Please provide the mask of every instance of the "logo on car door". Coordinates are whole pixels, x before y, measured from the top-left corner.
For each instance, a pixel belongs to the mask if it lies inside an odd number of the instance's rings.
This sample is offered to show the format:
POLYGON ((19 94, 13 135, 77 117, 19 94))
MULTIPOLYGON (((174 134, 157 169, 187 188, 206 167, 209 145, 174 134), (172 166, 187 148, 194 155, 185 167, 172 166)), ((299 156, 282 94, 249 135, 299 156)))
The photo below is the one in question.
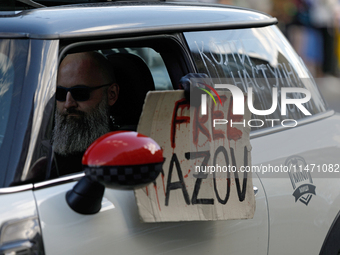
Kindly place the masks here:
POLYGON ((299 201, 298 200, 307 206, 309 203, 313 195, 317 195, 315 191, 316 187, 313 183, 312 177, 310 172, 305 170, 307 166, 306 162, 303 157, 294 155, 295 156, 288 157, 285 162, 285 165, 289 167, 290 170, 289 175, 294 191, 292 195, 295 197, 295 202, 299 201))

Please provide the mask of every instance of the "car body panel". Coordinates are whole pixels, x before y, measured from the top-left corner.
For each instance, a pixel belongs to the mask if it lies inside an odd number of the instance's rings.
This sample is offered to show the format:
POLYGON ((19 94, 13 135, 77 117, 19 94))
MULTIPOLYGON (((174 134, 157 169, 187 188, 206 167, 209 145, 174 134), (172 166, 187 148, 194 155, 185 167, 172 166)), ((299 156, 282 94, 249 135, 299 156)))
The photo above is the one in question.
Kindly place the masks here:
MULTIPOLYGON (((288 173, 269 173, 259 174, 266 191, 269 209, 270 227, 269 254, 319 254, 321 248, 325 238, 330 228, 340 209, 340 194, 338 189, 340 173, 319 173, 316 168, 311 172, 312 182, 309 180, 295 180, 290 178, 288 173), (310 193, 310 196, 305 196, 306 199, 296 200, 293 194, 296 188, 298 188, 300 183, 311 183, 315 187, 315 194, 310 193)), ((252 149, 252 157, 253 165, 288 165, 287 160, 292 157, 299 158, 303 158, 308 165, 315 164, 322 165, 326 163, 335 165, 339 163, 340 143, 339 135, 340 129, 339 122, 340 118, 340 114, 336 114, 331 117, 270 135, 267 135, 259 138, 251 139, 252 149)))
MULTIPOLYGON (((0 222, 0 226, 5 222, 10 220, 17 219, 22 219, 30 217, 37 217, 37 211, 33 193, 32 190, 30 190, 19 192, 12 193, 10 188, 5 188, 7 189, 2 189, 2 193, 0 197, 0 204, 5 206, 0 206, 0 215, 1 213, 0 222), (8 194, 5 194, 4 190, 8 192, 8 194)), ((28 185, 31 186, 33 185, 28 185)))
MULTIPOLYGON (((38 205, 44 239, 45 249, 48 254, 57 254, 62 250, 76 254, 86 251, 90 254, 114 250, 118 253, 131 254, 147 254, 168 253, 175 252, 181 254, 208 252, 212 254, 219 254, 227 250, 229 254, 266 254, 269 248, 269 254, 293 254, 297 252, 304 254, 318 254, 327 233, 340 208, 340 192, 334 192, 338 184, 338 178, 315 177, 312 184, 316 186, 316 194, 311 197, 307 204, 295 200, 293 195, 294 189, 288 174, 273 179, 271 174, 260 174, 261 180, 254 174, 253 183, 259 190, 256 199, 256 209, 254 219, 246 220, 164 223, 140 223, 136 204, 133 192, 106 189, 101 211, 96 215, 87 216, 78 214, 72 211, 66 203, 65 194, 76 183, 70 183, 53 187, 41 188, 35 192, 38 205), (62 248, 55 242, 54 238, 63 243, 62 248), (267 219, 270 223, 270 231, 268 228, 267 219)), ((325 150, 339 150, 340 140, 338 139, 340 114, 309 124, 257 138, 251 139, 253 165, 284 164, 287 158, 293 155, 303 156, 307 162, 318 162, 316 155, 325 150), (306 139, 311 136, 311 132, 317 132, 322 144, 306 139), (290 145, 293 141, 303 145, 292 149, 290 145)))
POLYGON ((37 209, 31 184, 23 185, 23 186, 0 189, 0 204, 5 206, 0 206, 0 254, 27 254, 31 251, 43 250, 43 245, 41 237, 41 229, 37 209))
POLYGON ((224 254, 227 250, 229 254, 266 254, 268 246, 268 215, 266 198, 259 179, 254 178, 253 183, 259 190, 256 197, 256 212, 254 218, 249 220, 174 222, 160 223, 140 223, 137 206, 133 191, 123 191, 106 189, 100 212, 94 215, 82 215, 75 212, 67 205, 65 197, 67 191, 71 189, 75 183, 70 183, 49 187, 40 188, 34 192, 37 200, 46 254, 103 254, 107 253, 126 254, 173 254, 200 254, 204 253, 217 254, 224 254))

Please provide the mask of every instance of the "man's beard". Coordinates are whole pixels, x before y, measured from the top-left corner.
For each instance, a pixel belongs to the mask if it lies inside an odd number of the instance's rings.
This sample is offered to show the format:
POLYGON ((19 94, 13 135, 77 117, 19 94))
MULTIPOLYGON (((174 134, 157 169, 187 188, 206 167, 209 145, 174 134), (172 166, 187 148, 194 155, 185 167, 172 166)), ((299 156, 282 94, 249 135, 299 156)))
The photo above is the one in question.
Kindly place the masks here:
POLYGON ((53 132, 53 147, 55 152, 61 155, 68 155, 83 152, 98 138, 106 133, 110 132, 109 125, 109 109, 107 100, 103 100, 98 106, 88 113, 69 108, 67 114, 63 114, 56 111, 55 120, 55 126, 53 132), (69 116, 67 115, 73 113, 79 114, 79 117, 69 116))

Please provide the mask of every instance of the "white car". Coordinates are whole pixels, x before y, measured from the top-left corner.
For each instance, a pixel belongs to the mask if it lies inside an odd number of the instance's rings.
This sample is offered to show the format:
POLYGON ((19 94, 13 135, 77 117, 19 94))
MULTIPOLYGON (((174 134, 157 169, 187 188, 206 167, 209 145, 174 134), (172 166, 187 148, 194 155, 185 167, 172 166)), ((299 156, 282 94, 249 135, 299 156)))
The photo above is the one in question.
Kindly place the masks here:
MULTIPOLYGON (((50 6, 58 1, 18 1, 16 10, 2 10, 0 14, 0 254, 243 254, 338 254, 340 250, 340 175, 340 116, 327 107, 312 77, 299 57, 276 26, 277 20, 265 14, 250 10, 221 5, 174 2, 116 2, 73 4, 63 1, 64 6, 50 6), (150 90, 177 90, 179 79, 189 73, 204 73, 217 80, 226 80, 246 92, 249 86, 253 88, 256 110, 266 110, 272 107, 272 88, 278 88, 279 99, 283 87, 306 89, 310 92, 310 100, 302 106, 312 115, 305 115, 299 107, 288 105, 286 115, 282 116, 280 99, 275 111, 265 116, 253 116, 258 122, 252 124, 250 139, 252 150, 252 164, 262 170, 252 176, 257 209, 252 219, 234 220, 140 223, 134 192, 107 187, 99 205, 100 211, 89 215, 73 211, 65 196, 85 174, 62 168, 55 172, 51 141, 54 119, 58 64, 67 53, 95 50, 112 59, 119 84, 134 84, 121 93, 117 116, 122 125, 137 125, 146 93, 150 90), (294 122, 288 125, 287 119, 294 122), (138 65, 143 61, 144 67, 138 65)), ((300 99, 287 93, 287 98, 300 99)))

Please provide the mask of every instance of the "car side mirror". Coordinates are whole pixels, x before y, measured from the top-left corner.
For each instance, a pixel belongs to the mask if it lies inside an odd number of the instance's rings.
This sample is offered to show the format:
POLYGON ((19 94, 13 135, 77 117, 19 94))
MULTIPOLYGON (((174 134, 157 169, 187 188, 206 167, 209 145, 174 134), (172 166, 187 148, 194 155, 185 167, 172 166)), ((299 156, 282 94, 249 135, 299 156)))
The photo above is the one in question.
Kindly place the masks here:
POLYGON ((101 203, 105 188, 121 189, 130 190, 145 187, 156 179, 161 171, 164 160, 162 151, 159 145, 152 139, 136 132, 126 131, 116 131, 104 135, 97 139, 86 151, 82 160, 83 168, 85 175, 66 195, 66 199, 69 206, 75 211, 81 214, 96 214, 101 208, 101 203))

